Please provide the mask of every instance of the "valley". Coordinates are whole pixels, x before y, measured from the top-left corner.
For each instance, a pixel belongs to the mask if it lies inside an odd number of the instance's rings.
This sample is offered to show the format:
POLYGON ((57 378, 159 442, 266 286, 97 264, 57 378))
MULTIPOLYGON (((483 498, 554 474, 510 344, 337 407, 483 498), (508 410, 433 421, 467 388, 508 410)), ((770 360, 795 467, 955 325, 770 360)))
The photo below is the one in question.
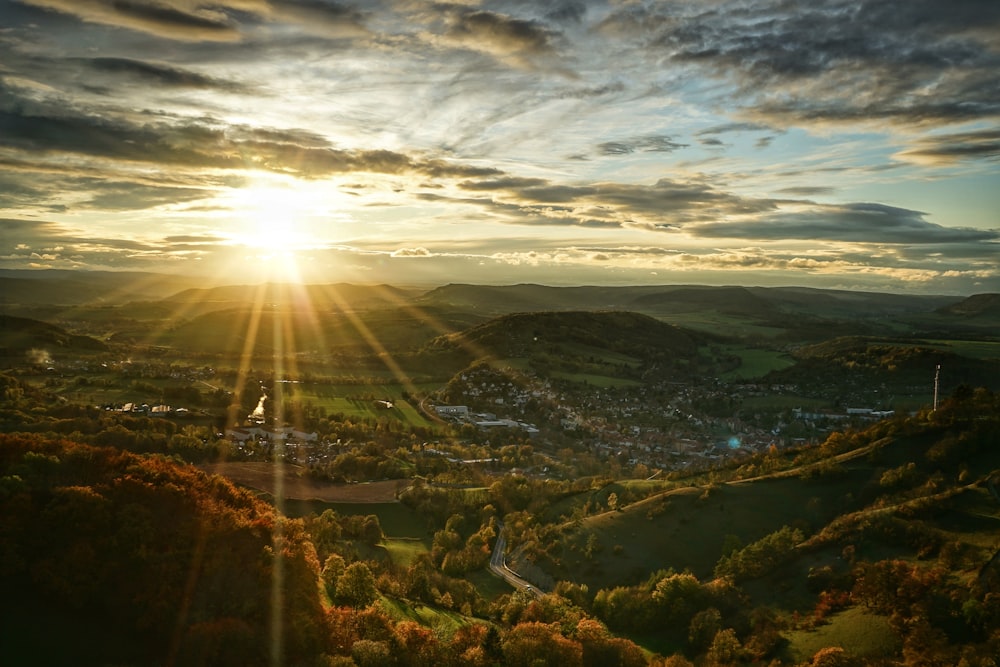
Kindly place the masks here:
MULTIPOLYGON (((24 506, 53 516, 60 502, 87 517, 100 505, 103 526, 138 555, 150 547, 121 512, 121 490, 140 469, 148 481, 148 511, 160 512, 192 489, 199 502, 176 510, 193 516, 218 503, 243 509, 234 526, 276 523, 255 538, 267 542, 279 525, 297 536, 295 576, 319 580, 319 593, 297 592, 312 633, 297 650, 369 664, 349 647, 367 641, 402 647, 406 632, 434 628, 415 655, 457 655, 467 633, 495 633, 479 664, 508 664, 527 632, 605 664, 819 664, 834 653, 849 664, 908 664, 914 652, 973 663, 996 649, 999 505, 995 497, 1000 380, 1000 299, 858 293, 794 288, 449 286, 428 289, 348 285, 262 285, 153 291, 151 277, 111 289, 108 277, 0 275, 10 288, 1 318, 4 543, 0 574, 36 606, 65 590, 78 597, 75 609, 97 613, 99 596, 48 575, 61 557, 45 551, 45 527, 27 523, 24 506), (531 590, 490 577, 490 562, 502 537, 501 557, 531 590), (378 617, 381 635, 355 620, 378 617), (886 587, 914 592, 886 599, 886 587)), ((101 568, 124 557, 111 541, 85 557, 88 519, 77 528, 62 523, 61 543, 95 581, 110 581, 101 568)), ((197 582, 238 575, 220 562, 221 571, 190 570, 197 582)), ((133 585, 147 599, 145 566, 133 565, 133 585)), ((140 648, 124 646, 119 659, 143 662, 140 648)), ((102 612, 120 621, 130 613, 124 602, 102 612)), ((206 617, 219 618, 209 596, 198 612, 206 617)), ((218 625, 218 642, 236 636, 218 625)), ((145 629, 153 646, 167 640, 145 629)))

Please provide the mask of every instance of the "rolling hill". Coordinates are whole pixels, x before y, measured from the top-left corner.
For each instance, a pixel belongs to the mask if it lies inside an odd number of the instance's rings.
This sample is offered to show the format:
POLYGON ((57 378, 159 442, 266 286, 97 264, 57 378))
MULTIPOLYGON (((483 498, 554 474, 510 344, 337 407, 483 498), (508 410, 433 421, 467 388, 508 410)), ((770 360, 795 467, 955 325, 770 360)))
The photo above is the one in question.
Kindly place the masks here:
MULTIPOLYGON (((848 567, 836 557, 849 545, 858 558, 916 558, 934 554, 948 543, 958 544, 970 564, 961 576, 975 578, 990 563, 999 544, 994 539, 1000 530, 1000 501, 993 495, 991 478, 1000 464, 1000 452, 993 446, 1000 426, 995 394, 982 392, 947 401, 938 412, 882 423, 853 434, 837 434, 807 457, 795 452, 776 458, 757 457, 736 471, 735 476, 693 486, 682 484, 620 508, 562 524, 556 552, 546 551, 539 564, 551 577, 588 585, 591 590, 639 583, 655 570, 689 570, 700 578, 711 578, 721 557, 735 544, 748 545, 786 526, 801 530, 807 539, 773 577, 785 580, 802 577, 817 563, 848 567), (759 474, 764 464, 773 471, 759 474)), ((591 499, 604 504, 610 491, 627 498, 626 486, 613 484, 591 499)), ((753 589, 758 596, 775 598, 777 590, 753 589)), ((781 603, 793 606, 799 601, 790 594, 781 603)), ((783 588, 805 588, 803 581, 783 588)), ((758 577, 751 575, 739 578, 750 582, 758 577)))
POLYGON ((71 334, 62 328, 42 321, 8 315, 0 315, 0 356, 22 356, 33 349, 46 356, 52 352, 91 353, 105 351, 108 347, 102 342, 88 336, 71 334))

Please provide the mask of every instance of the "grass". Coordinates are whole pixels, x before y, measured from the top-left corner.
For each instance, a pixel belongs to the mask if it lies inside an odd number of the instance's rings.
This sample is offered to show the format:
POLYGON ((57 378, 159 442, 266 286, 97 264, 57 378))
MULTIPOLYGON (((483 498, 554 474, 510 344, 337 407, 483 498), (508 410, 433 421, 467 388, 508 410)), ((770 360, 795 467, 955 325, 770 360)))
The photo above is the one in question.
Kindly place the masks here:
POLYGON ((872 614, 859 607, 853 607, 828 617, 829 622, 814 629, 806 630, 797 630, 786 633, 789 644, 787 648, 788 655, 798 664, 808 660, 820 649, 833 646, 841 646, 853 655, 866 658, 878 658, 889 657, 896 654, 900 648, 899 640, 893 632, 886 618, 872 614))
POLYGON ((416 406, 402 396, 407 390, 402 384, 359 384, 355 385, 297 384, 292 386, 292 398, 325 410, 327 414, 342 414, 351 418, 393 419, 412 426, 429 427, 435 425, 423 415, 416 406), (375 401, 389 401, 393 404, 391 408, 383 406, 375 401))
POLYGON ((417 603, 416 604, 393 598, 381 597, 381 603, 390 616, 400 621, 414 621, 422 625, 440 630, 447 634, 453 632, 462 626, 469 624, 471 620, 458 613, 417 603))
POLYGON ((566 527, 565 545, 558 563, 542 565, 555 576, 588 584, 592 590, 636 583, 643 580, 651 572, 672 568, 678 571, 688 569, 700 578, 710 577, 729 536, 734 536, 746 545, 786 525, 818 528, 844 509, 845 498, 868 479, 870 471, 859 469, 822 482, 795 477, 744 484, 678 488, 628 505, 621 511, 598 514, 566 527), (585 546, 592 534, 600 547, 588 557, 585 546))
POLYGON ((722 375, 725 380, 750 379, 760 378, 775 370, 780 370, 794 365, 794 361, 785 353, 780 351, 739 346, 726 346, 725 348, 728 353, 739 356, 742 364, 737 368, 722 375))
POLYGON ((464 578, 470 582, 476 589, 479 594, 487 601, 491 601, 502 595, 510 593, 514 590, 511 586, 502 579, 484 569, 466 574, 464 578))
POLYGON ((622 365, 634 368, 641 366, 642 360, 635 357, 615 352, 611 350, 600 348, 578 343, 560 343, 558 348, 566 354, 591 360, 595 363, 599 363, 611 365, 622 365))
POLYGON ((772 338, 786 333, 785 329, 757 324, 754 320, 712 311, 695 311, 697 312, 668 313, 656 312, 656 319, 681 327, 729 337, 736 335, 743 337, 757 337, 772 338))
POLYGON ((796 408, 811 409, 830 407, 830 401, 825 399, 805 397, 792 394, 772 394, 765 396, 747 396, 742 399, 742 407, 748 410, 762 410, 766 411, 783 410, 796 408))
POLYGON ((931 347, 948 351, 960 355, 976 359, 1000 359, 1000 341, 978 341, 947 339, 939 339, 937 340, 929 340, 925 342, 931 347))
POLYGON ((410 567, 420 554, 429 553, 428 542, 415 538, 387 538, 383 541, 383 545, 389 554, 390 558, 394 564, 403 567, 410 567))

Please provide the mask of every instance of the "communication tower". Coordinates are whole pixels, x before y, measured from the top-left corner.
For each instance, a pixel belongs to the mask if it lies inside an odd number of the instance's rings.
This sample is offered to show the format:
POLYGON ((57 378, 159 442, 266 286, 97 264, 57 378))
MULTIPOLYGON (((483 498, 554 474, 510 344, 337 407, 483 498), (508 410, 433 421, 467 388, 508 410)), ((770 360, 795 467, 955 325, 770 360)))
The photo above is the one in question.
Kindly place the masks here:
POLYGON ((934 379, 933 406, 933 410, 936 411, 938 403, 939 387, 940 364, 937 364, 936 367, 934 379))

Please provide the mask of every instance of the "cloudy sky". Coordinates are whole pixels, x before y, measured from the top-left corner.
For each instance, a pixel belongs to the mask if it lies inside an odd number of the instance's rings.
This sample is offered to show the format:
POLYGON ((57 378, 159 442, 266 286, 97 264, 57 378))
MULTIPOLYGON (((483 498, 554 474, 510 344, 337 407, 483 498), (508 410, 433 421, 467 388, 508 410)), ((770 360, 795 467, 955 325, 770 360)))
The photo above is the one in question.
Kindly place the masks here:
POLYGON ((1000 1, 988 0, 469 0, 447 3, 398 0, 0 0, 0 268, 148 269, 197 275, 232 283, 269 278, 407 284, 477 283, 798 285, 960 294, 1000 290, 1000 1))

